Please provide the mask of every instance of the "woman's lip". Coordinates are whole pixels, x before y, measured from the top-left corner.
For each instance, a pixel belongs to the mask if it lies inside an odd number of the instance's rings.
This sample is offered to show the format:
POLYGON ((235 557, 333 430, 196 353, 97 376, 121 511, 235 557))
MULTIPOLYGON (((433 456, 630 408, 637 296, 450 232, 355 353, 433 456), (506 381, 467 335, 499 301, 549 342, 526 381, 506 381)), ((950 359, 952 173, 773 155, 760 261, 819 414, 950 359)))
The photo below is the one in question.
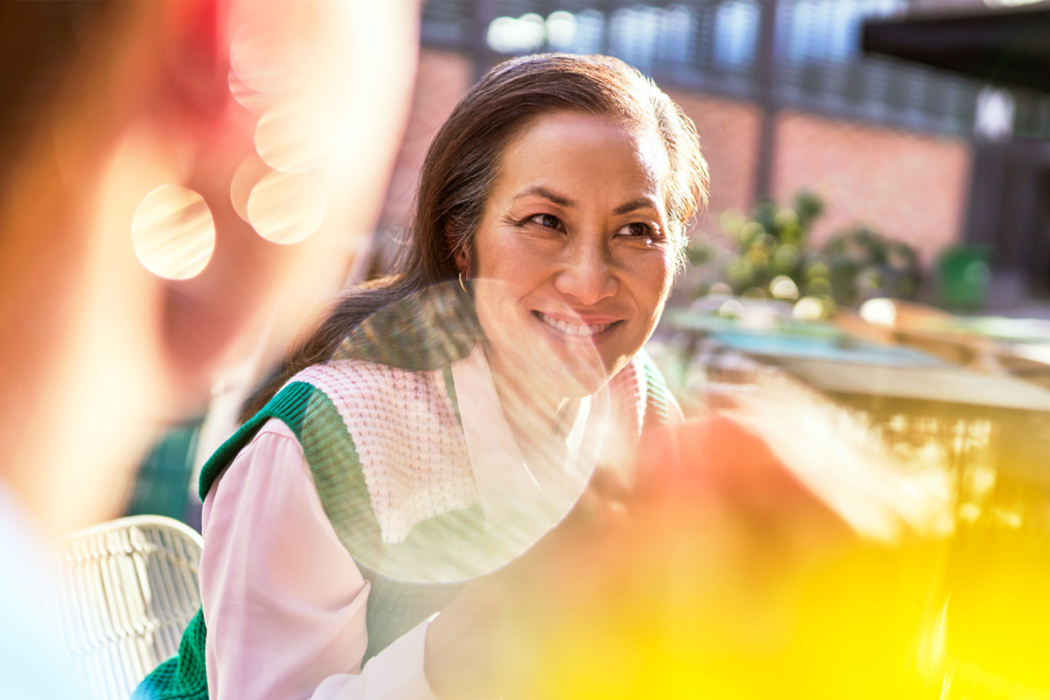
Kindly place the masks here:
POLYGON ((591 340, 603 336, 623 319, 616 319, 608 323, 592 323, 582 324, 578 321, 571 322, 537 311, 533 311, 533 315, 543 324, 553 332, 568 338, 584 338, 591 340))
POLYGON ((580 314, 569 314, 554 312, 546 312, 539 310, 534 310, 533 314, 540 314, 556 321, 562 321, 570 324, 596 325, 611 324, 625 319, 621 317, 580 314))

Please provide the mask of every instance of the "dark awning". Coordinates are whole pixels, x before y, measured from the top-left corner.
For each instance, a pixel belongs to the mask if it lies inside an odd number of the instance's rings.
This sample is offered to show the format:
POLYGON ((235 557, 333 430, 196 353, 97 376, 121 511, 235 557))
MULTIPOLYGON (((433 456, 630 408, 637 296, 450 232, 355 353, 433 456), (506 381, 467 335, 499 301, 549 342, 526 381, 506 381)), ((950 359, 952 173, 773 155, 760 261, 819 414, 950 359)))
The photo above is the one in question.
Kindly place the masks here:
POLYGON ((898 17, 868 20, 864 23, 862 45, 865 52, 884 54, 960 73, 994 83, 1024 87, 1050 93, 1050 2, 1043 1, 1019 7, 992 9, 978 5, 973 8, 908 13, 898 17))

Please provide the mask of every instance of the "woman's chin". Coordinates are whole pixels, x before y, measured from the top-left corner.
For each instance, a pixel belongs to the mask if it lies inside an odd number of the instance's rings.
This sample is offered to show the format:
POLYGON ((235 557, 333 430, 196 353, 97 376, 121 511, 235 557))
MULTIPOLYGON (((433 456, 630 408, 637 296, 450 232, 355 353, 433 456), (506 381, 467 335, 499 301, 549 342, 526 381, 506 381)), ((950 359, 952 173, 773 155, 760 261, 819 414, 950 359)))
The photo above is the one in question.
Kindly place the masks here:
POLYGON ((563 398, 582 398, 596 393, 602 389, 609 379, 603 364, 599 361, 588 359, 586 362, 572 359, 566 360, 551 362, 546 371, 537 378, 541 386, 563 398))

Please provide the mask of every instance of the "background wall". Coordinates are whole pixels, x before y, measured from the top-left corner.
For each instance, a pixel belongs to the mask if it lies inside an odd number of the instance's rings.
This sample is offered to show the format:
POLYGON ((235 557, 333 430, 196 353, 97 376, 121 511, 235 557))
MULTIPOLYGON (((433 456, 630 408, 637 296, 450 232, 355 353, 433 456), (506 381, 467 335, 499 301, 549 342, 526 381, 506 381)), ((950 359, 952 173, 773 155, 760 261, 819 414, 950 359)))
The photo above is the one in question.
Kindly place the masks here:
POLYGON ((827 119, 800 113, 784 112, 778 118, 774 162, 774 194, 778 201, 788 202, 800 188, 810 188, 824 199, 827 209, 813 231, 814 243, 822 242, 835 230, 856 221, 864 221, 883 234, 910 243, 929 264, 940 249, 960 239, 969 180, 971 155, 969 145, 964 141, 827 119))
MULTIPOLYGON (((814 230, 814 243, 820 243, 840 227, 864 220, 882 233, 911 243, 929 264, 940 249, 960 239, 971 164, 970 147, 965 139, 935 136, 788 111, 778 116, 773 155, 773 189, 776 200, 787 205, 799 189, 809 188, 824 198, 827 212, 814 230)), ((421 52, 415 97, 410 120, 384 206, 379 233, 384 260, 388 258, 399 229, 409 223, 417 179, 427 149, 435 133, 475 78, 472 60, 456 51, 425 49, 421 52)), ((700 231, 717 232, 719 213, 730 208, 746 211, 752 204, 761 117, 759 108, 752 103, 670 88, 669 93, 696 124, 712 175, 709 215, 699 225, 700 231)))
POLYGON ((717 214, 728 208, 747 209, 751 203, 761 116, 758 108, 746 102, 729 100, 669 89, 669 94, 695 123, 711 173, 711 185, 708 216, 706 222, 701 222, 701 228, 717 225, 717 214))

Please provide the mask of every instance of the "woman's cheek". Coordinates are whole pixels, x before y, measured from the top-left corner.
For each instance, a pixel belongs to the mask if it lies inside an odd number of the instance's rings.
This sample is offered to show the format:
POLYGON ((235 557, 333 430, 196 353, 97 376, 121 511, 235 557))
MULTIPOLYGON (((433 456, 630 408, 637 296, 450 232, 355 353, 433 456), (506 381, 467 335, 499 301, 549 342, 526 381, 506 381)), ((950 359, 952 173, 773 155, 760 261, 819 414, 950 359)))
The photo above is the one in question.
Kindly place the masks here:
MULTIPOLYGON (((650 255, 638 256, 633 260, 629 271, 636 296, 644 307, 646 315, 658 314, 670 292, 673 281, 674 269, 673 253, 666 250, 660 250, 658 255, 650 255)), ((651 253, 658 251, 645 251, 651 253)))

